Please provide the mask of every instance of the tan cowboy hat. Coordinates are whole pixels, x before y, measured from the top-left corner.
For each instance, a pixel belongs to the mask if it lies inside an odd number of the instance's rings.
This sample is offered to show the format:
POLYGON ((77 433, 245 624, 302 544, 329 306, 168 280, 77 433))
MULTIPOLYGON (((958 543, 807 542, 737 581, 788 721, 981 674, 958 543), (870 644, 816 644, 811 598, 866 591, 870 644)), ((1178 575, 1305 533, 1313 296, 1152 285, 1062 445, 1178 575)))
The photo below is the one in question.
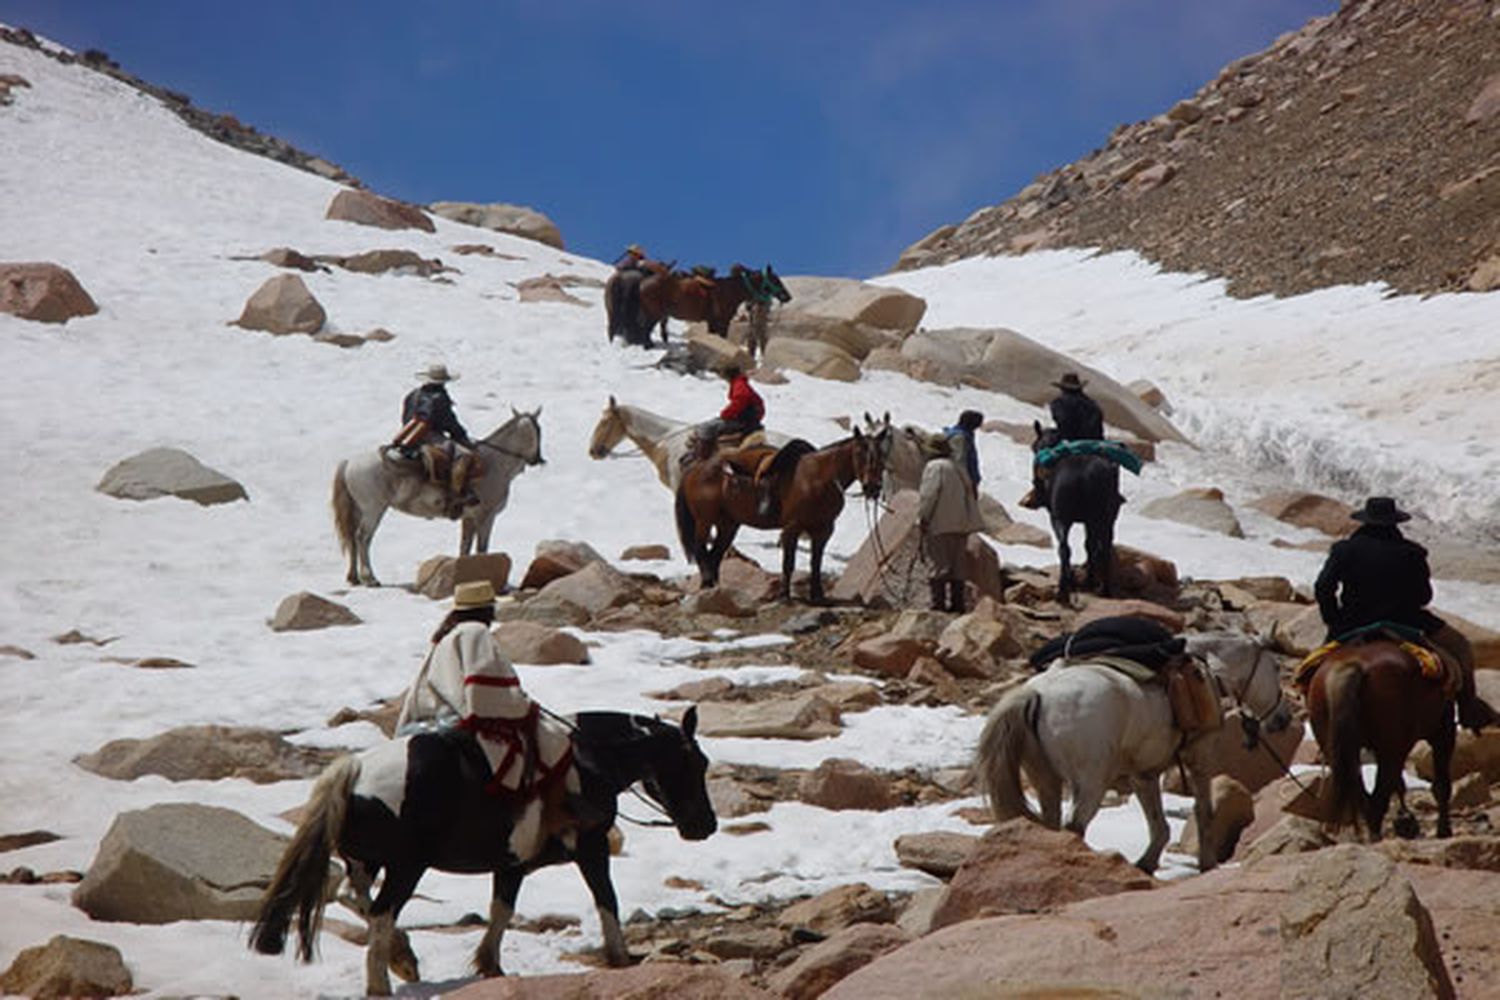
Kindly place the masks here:
POLYGON ((1063 375, 1060 380, 1052 383, 1055 387, 1065 390, 1081 390, 1087 385, 1087 381, 1081 379, 1075 372, 1068 372, 1063 375))
POLYGON ((626 251, 635 255, 645 257, 645 252, 641 245, 637 243, 631 243, 626 247, 626 251))
POLYGON ((950 457, 952 454, 952 445, 947 436, 939 432, 934 432, 916 436, 916 442, 926 459, 950 457))
POLYGON ((433 363, 425 371, 417 372, 415 376, 427 382, 445 382, 459 379, 458 373, 450 373, 445 364, 433 363))
POLYGON ((1410 520, 1411 515, 1399 509, 1393 497, 1373 496, 1368 498, 1363 509, 1353 512, 1351 518, 1362 523, 1376 525, 1393 525, 1410 520))
POLYGON ((491 606, 495 603, 496 597, 493 585, 489 580, 475 580, 458 584, 454 590, 453 610, 464 610, 491 606))

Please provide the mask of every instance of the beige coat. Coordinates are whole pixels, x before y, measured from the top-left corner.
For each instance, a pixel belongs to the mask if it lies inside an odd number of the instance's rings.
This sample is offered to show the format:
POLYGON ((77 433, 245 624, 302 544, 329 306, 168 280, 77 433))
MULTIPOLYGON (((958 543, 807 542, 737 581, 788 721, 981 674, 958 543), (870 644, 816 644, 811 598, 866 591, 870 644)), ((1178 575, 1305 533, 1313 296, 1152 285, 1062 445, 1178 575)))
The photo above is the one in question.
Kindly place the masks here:
POLYGON ((967 478, 955 458, 933 458, 924 465, 919 491, 920 498, 919 517, 925 531, 930 534, 970 533, 984 528, 977 501, 969 487, 967 478))
MULTIPOLYGON (((537 742, 534 781, 564 760, 571 748, 571 737, 561 724, 544 714, 521 688, 519 678, 484 623, 471 621, 458 624, 433 647, 405 698, 397 722, 397 734, 429 724, 462 726, 473 729, 500 786, 512 792, 520 791, 527 776, 528 743, 534 733, 537 742), (534 727, 526 720, 535 713, 534 727)), ((542 847, 541 803, 532 796, 516 820, 511 849, 524 860, 532 856, 542 847)), ((573 792, 580 790, 576 773, 570 767, 566 786, 573 792)))

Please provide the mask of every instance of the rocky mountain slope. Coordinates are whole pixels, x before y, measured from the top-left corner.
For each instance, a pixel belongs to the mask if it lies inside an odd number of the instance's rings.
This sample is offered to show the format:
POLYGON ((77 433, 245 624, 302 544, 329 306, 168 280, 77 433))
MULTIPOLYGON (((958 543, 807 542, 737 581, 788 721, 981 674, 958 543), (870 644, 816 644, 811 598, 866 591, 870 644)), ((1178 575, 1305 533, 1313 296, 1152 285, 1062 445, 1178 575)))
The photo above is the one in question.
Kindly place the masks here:
POLYGON ((1132 248, 1169 269, 1223 276, 1235 296, 1290 295, 1341 283, 1383 282, 1402 293, 1500 288, 1500 3, 1489 0, 1346 0, 1339 10, 1226 67, 1195 94, 1147 121, 1118 127, 1104 146, 1080 160, 1045 174, 1000 205, 982 208, 960 224, 940 228, 904 251, 895 269, 907 270, 979 255, 1017 253, 1040 247, 1132 248))

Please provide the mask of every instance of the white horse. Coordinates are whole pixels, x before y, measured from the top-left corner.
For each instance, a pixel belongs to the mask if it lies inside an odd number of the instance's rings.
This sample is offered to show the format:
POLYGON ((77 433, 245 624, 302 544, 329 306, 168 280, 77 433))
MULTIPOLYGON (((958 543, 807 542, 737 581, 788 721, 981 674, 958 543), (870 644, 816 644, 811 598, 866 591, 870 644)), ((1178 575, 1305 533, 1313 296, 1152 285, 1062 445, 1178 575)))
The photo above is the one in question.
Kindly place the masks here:
MULTIPOLYGON (((681 476, 682 462, 696 424, 665 417, 639 407, 619 404, 611 394, 592 435, 588 451, 593 459, 604 459, 624 438, 629 438, 654 465, 660 481, 675 494, 681 476)), ((784 435, 770 431, 764 431, 767 444, 777 447, 785 445, 790 439, 784 435)))
MULTIPOLYGON (((1081 835, 1100 807, 1105 792, 1120 778, 1128 778, 1146 817, 1152 840, 1136 864, 1147 873, 1155 871, 1170 835, 1162 804, 1159 776, 1180 756, 1192 786, 1199 836, 1199 869, 1206 872, 1217 863, 1215 848, 1207 835, 1212 809, 1209 788, 1215 764, 1207 750, 1212 740, 1186 740, 1175 724, 1163 683, 1141 684, 1110 665, 1086 662, 1058 663, 1004 695, 991 711, 981 738, 973 768, 989 798, 997 823, 1021 815, 1054 829, 1060 827, 1063 786, 1072 800, 1066 828, 1081 835), (1020 780, 1023 768, 1040 802, 1040 816, 1025 798, 1020 780)), ((1283 698, 1276 658, 1266 641, 1236 633, 1209 633, 1186 637, 1189 653, 1204 660, 1222 695, 1255 722, 1246 729, 1277 731, 1290 723, 1290 708, 1283 698)))
MULTIPOLYGON (((387 459, 384 447, 368 450, 339 463, 333 481, 332 503, 337 536, 349 559, 347 579, 351 585, 380 586, 372 570, 369 550, 376 529, 388 507, 426 520, 446 516, 448 497, 445 488, 430 482, 420 470, 387 459)), ((513 409, 513 418, 475 443, 482 472, 471 484, 480 503, 466 508, 461 519, 460 555, 487 552, 494 518, 508 503, 510 483, 526 466, 543 464, 539 409, 528 413, 513 409)))

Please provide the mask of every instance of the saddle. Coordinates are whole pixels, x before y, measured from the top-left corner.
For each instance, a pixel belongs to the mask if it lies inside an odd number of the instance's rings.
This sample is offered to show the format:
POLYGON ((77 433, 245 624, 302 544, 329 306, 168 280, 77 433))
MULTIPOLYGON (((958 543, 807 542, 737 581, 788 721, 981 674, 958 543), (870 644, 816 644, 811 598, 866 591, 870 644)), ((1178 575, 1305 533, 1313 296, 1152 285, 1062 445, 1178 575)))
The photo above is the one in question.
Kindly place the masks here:
POLYGON ((1305 694, 1317 670, 1328 657, 1344 647, 1376 641, 1386 641, 1395 643, 1416 662, 1423 677, 1443 684, 1446 695, 1456 694, 1462 684, 1462 666, 1444 651, 1432 645, 1419 630, 1389 622, 1378 622, 1351 631, 1325 643, 1308 654, 1293 672, 1293 683, 1305 694))
POLYGON ((1062 667, 1077 665, 1102 665, 1123 674, 1143 686, 1164 685, 1174 724, 1184 735, 1185 741, 1190 741, 1202 734, 1218 729, 1223 723, 1224 713, 1217 686, 1206 668, 1193 657, 1179 653, 1159 667, 1150 667, 1136 660, 1118 655, 1091 656, 1084 660, 1061 660, 1062 667))

